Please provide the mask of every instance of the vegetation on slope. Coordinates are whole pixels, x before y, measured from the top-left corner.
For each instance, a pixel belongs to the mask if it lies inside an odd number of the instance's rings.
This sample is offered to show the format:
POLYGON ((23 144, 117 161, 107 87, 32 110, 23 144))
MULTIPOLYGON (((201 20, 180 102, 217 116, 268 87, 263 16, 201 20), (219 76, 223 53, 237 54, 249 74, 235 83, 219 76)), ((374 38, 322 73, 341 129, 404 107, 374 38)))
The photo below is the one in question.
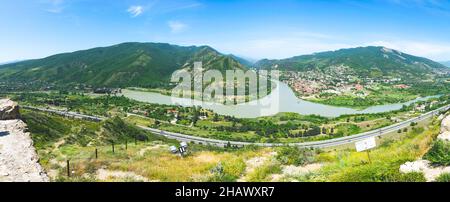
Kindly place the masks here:
POLYGON ((193 62, 203 62, 203 68, 208 69, 226 70, 229 69, 245 69, 240 63, 230 56, 226 56, 207 46, 202 46, 198 47, 194 46, 185 47, 161 43, 124 43, 112 46, 96 48, 69 53, 60 54, 41 59, 31 60, 10 64, 0 66, 0 78, 8 81, 29 82, 37 81, 60 85, 79 84, 90 85, 100 87, 104 86, 111 87, 145 87, 152 88, 169 86, 169 80, 173 72, 182 68, 193 68, 193 62))
POLYGON ((424 157, 424 159, 429 160, 432 164, 442 166, 449 166, 450 164, 450 143, 440 140, 439 140, 435 142, 431 148, 424 157))
POLYGON ((448 71, 448 68, 441 64, 428 59, 410 55, 394 50, 389 49, 382 47, 364 47, 345 49, 334 51, 323 52, 309 55, 298 56, 286 59, 278 60, 262 60, 256 63, 255 66, 265 69, 270 69, 276 66, 281 70, 302 71, 316 69, 323 69, 332 66, 347 66, 354 70, 361 77, 368 77, 393 76, 403 78, 411 77, 424 79, 424 74, 432 74, 436 71, 448 71))
MULTIPOLYGON (((62 181, 211 181, 239 181, 243 180, 256 181, 290 181, 294 180, 303 181, 426 181, 421 173, 400 174, 399 166, 405 162, 414 160, 422 156, 431 145, 433 139, 440 130, 437 121, 432 122, 428 128, 411 126, 407 133, 394 137, 384 138, 380 141, 380 146, 370 152, 372 163, 368 163, 367 156, 364 152, 356 152, 352 149, 342 149, 324 151, 281 147, 273 149, 264 149, 249 147, 241 149, 225 148, 218 148, 193 144, 189 144, 189 155, 184 157, 172 154, 168 150, 168 145, 177 145, 176 141, 170 140, 140 131, 139 134, 145 134, 149 141, 138 141, 136 145, 130 140, 126 148, 124 141, 116 139, 116 152, 112 152, 110 142, 101 136, 106 135, 111 138, 121 137, 133 139, 133 135, 126 137, 126 134, 134 134, 134 127, 116 119, 108 120, 112 122, 92 123, 80 120, 69 119, 47 114, 24 111, 24 116, 27 121, 43 165, 53 180, 62 181), (321 164, 321 168, 307 172, 286 174, 285 167, 300 168, 312 164, 321 164), (77 136, 79 129, 85 127, 89 131, 93 131, 95 135, 87 135, 87 140, 70 138, 77 136), (71 178, 67 177, 65 163, 68 158, 71 162, 71 178), (98 159, 95 158, 94 149, 98 149, 98 159), (127 176, 114 176, 118 173, 126 173, 127 176), (41 123, 37 120, 46 120, 49 124, 41 123), (56 137, 56 130, 63 133, 56 137), (107 129, 109 133, 98 132, 107 129), (94 145, 86 142, 99 142, 94 145), (48 135, 50 138, 41 138, 48 135), (105 177, 105 173, 111 175, 105 177)), ((442 176, 440 180, 445 180, 447 176, 442 176)))

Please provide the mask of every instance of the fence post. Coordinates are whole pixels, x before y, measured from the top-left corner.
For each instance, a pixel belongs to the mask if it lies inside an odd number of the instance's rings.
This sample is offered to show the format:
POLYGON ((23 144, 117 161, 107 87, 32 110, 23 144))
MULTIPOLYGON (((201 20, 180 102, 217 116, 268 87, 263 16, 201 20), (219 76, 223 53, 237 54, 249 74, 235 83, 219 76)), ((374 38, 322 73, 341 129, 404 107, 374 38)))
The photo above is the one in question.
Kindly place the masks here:
POLYGON ((115 153, 114 142, 113 140, 112 143, 112 152, 115 153))
POLYGON ((95 148, 95 158, 98 159, 98 150, 99 149, 95 148))
POLYGON ((126 139, 125 144, 125 150, 129 149, 128 148, 128 141, 126 139))
POLYGON ((68 160, 66 161, 67 165, 67 176, 70 177, 70 160, 68 160))
POLYGON ((135 140, 135 144, 137 147, 137 137, 135 135, 134 140, 135 140))

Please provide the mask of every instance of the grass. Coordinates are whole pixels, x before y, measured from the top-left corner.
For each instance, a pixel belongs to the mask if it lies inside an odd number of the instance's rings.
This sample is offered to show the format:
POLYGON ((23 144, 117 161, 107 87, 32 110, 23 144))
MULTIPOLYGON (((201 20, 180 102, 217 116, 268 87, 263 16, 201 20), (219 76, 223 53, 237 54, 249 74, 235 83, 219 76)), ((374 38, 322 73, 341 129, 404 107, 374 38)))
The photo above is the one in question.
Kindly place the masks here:
POLYGON ((327 153, 322 153, 317 156, 317 160, 323 162, 328 162, 326 166, 312 176, 307 180, 314 181, 335 181, 358 182, 387 182, 410 181, 425 181, 423 175, 418 173, 406 174, 400 174, 399 169, 400 165, 408 161, 413 161, 422 156, 428 149, 433 139, 439 132, 439 127, 437 123, 433 123, 427 130, 414 129, 398 140, 378 147, 370 152, 372 163, 368 163, 368 158, 366 152, 356 152, 353 150, 335 151, 327 153))
MULTIPOLYGON (((54 181, 105 181, 97 178, 97 170, 102 169, 132 173, 152 181, 167 181, 171 182, 188 181, 212 181, 219 182, 236 181, 241 178, 250 181, 270 181, 273 174, 281 174, 283 165, 294 165, 299 166, 311 163, 320 163, 324 165, 320 170, 297 177, 299 181, 342 181, 359 182, 426 181, 421 173, 400 174, 399 170, 400 164, 418 159, 428 152, 433 140, 439 132, 439 125, 437 121, 431 122, 426 129, 421 125, 415 127, 400 135, 393 141, 386 140, 377 148, 370 152, 372 163, 368 162, 366 153, 356 152, 352 149, 325 152, 321 151, 307 151, 294 148, 281 148, 273 149, 269 148, 247 147, 241 149, 223 148, 193 144, 189 145, 189 155, 183 157, 170 153, 167 148, 171 145, 177 145, 178 142, 144 132, 134 127, 130 120, 124 121, 113 119, 99 123, 93 123, 80 120, 74 120, 46 114, 25 111, 23 114, 28 124, 37 148, 41 163, 54 181), (257 166, 251 172, 247 172, 247 160, 263 156, 267 157, 262 166, 257 166), (129 141, 126 149, 122 138, 133 137, 138 134, 145 135, 146 139, 139 140, 136 146, 133 141, 129 141), (72 174, 70 178, 66 177, 66 160, 70 160, 72 174), (115 149, 113 154, 110 139, 116 140, 115 149), (268 153, 274 151, 278 153, 274 156, 267 156, 268 153), (98 159, 94 158, 96 147, 98 152, 98 159)), ((136 181, 128 177, 114 180, 119 181, 136 181)), ((114 179, 105 179, 109 181, 114 179)))
MULTIPOLYGON (((230 149, 212 147, 200 145, 189 145, 190 155, 183 157, 170 153, 168 147, 172 145, 178 145, 178 141, 172 140, 145 132, 118 118, 114 118, 101 123, 94 123, 81 120, 75 120, 37 112, 23 111, 23 115, 28 124, 40 158, 40 163, 49 174, 53 181, 103 181, 97 177, 97 170, 104 169, 115 171, 129 172, 146 178, 151 181, 235 181, 243 175, 246 167, 245 160, 260 155, 267 150, 254 147, 249 147, 241 149, 230 149), (66 177, 66 160, 70 160, 71 178, 66 177), (217 176, 212 170, 219 165, 223 166, 223 172, 217 176), (115 141, 113 154, 111 140, 115 141), (139 135, 136 143, 132 137, 139 135), (96 148, 98 159, 94 158, 96 148), (86 138, 79 135, 86 134, 86 138)), ((115 179, 122 181, 133 181, 133 179, 115 179)))
MULTIPOLYGON (((245 166, 245 159, 253 157, 261 154, 262 150, 247 149, 231 151, 209 151, 205 150, 199 151, 193 151, 187 156, 183 157, 170 153, 168 149, 169 144, 161 142, 146 142, 148 143, 131 144, 126 151, 123 145, 118 145, 115 153, 111 153, 111 147, 107 146, 97 147, 98 151, 99 159, 94 158, 95 147, 83 147, 67 145, 60 148, 59 152, 53 153, 58 157, 49 157, 57 160, 62 165, 56 164, 45 164, 44 167, 47 171, 52 170, 57 170, 58 174, 55 180, 64 181, 69 181, 73 178, 90 181, 99 181, 96 177, 96 171, 101 168, 113 171, 117 171, 130 172, 144 177, 152 181, 179 182, 222 181, 236 181, 240 176, 244 174, 245 166), (71 168, 74 172, 69 180, 65 175, 66 168, 64 163, 66 159, 71 159, 71 168), (223 171, 220 176, 215 176, 212 170, 219 165, 223 166, 223 171)), ((195 145, 189 145, 195 147, 195 145)))
POLYGON ((261 182, 270 181, 270 176, 273 174, 280 173, 281 171, 281 163, 278 161, 274 159, 271 159, 263 165, 259 167, 255 168, 255 170, 249 174, 246 178, 247 181, 252 182, 261 182))

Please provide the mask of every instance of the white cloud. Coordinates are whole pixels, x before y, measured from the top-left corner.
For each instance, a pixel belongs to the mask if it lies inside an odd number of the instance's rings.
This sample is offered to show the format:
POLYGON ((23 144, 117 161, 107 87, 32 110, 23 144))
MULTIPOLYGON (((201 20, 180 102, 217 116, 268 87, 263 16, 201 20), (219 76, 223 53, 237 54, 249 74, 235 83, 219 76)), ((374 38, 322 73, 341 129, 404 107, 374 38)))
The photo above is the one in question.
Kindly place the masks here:
POLYGON ((417 56, 425 57, 437 61, 446 60, 450 59, 450 44, 434 42, 411 41, 403 40, 397 40, 393 41, 378 41, 370 42, 363 45, 378 46, 382 46, 386 47, 417 56))
POLYGON ((140 15, 144 12, 144 10, 143 6, 130 6, 127 10, 127 12, 131 14, 132 17, 136 17, 140 15))
POLYGON ((170 28, 172 33, 179 33, 183 31, 187 28, 188 28, 188 25, 185 24, 181 22, 177 21, 169 21, 168 24, 169 28, 170 28))

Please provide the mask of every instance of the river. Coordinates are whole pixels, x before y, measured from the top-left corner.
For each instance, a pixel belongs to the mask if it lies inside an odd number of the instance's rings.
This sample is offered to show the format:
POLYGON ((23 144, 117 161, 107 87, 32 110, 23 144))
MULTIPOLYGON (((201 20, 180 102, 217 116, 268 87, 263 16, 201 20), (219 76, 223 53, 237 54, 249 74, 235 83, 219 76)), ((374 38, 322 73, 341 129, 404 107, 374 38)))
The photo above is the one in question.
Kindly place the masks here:
POLYGON ((403 103, 390 104, 384 105, 372 106, 362 110, 344 107, 340 107, 321 104, 303 100, 296 97, 294 93, 288 85, 281 82, 277 82, 277 87, 273 90, 271 94, 261 99, 236 105, 226 105, 215 103, 205 102, 183 98, 177 98, 156 93, 150 92, 137 91, 125 89, 121 93, 127 97, 138 101, 151 103, 171 105, 190 106, 200 106, 203 108, 212 110, 219 114, 233 116, 240 118, 251 118, 274 115, 280 112, 293 112, 305 115, 309 115, 313 114, 328 117, 335 117, 346 114, 354 114, 377 113, 401 109, 403 105, 408 105, 415 102, 426 100, 433 97, 439 97, 437 96, 433 96, 423 97, 403 103))

